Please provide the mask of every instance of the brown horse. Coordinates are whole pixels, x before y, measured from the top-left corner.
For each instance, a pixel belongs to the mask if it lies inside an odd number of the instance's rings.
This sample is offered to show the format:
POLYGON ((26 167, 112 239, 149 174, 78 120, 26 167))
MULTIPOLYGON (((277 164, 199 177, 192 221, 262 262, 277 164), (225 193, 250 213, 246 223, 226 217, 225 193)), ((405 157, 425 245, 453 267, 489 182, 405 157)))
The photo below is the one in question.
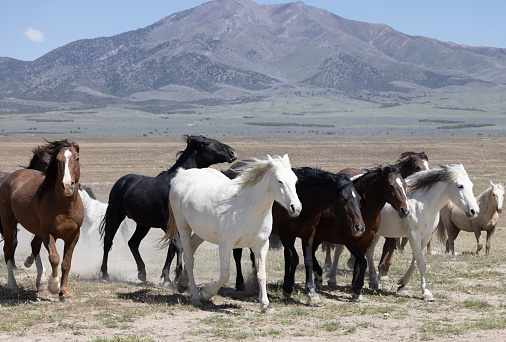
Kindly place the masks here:
POLYGON ((8 176, 0 188, 0 231, 4 238, 4 255, 8 270, 8 288, 16 292, 17 288, 12 267, 12 262, 14 255, 13 243, 17 224, 21 225, 35 236, 31 243, 32 253, 37 259, 38 276, 36 285, 39 289, 42 270, 39 254, 42 242, 48 251, 52 270, 48 283, 48 290, 54 294, 59 293, 59 299, 63 302, 68 295, 67 285, 73 250, 79 238, 84 212, 82 202, 78 192, 80 172, 79 159, 79 145, 75 143, 64 140, 60 141, 49 142, 45 147, 49 152, 51 158, 45 174, 39 171, 27 169, 17 170, 8 176), (58 266, 60 258, 57 252, 55 242, 59 238, 64 241, 64 252, 62 264, 61 287, 58 281, 58 266))
POLYGON ((381 216, 381 210, 388 201, 398 212, 400 217, 406 217, 409 213, 406 192, 406 184, 397 167, 393 166, 387 166, 370 170, 354 179, 355 188, 361 197, 360 201, 362 216, 366 226, 365 232, 359 237, 354 237, 332 213, 324 212, 317 226, 312 249, 313 265, 316 275, 316 282, 321 285, 323 272, 316 259, 315 252, 322 241, 345 245, 355 258, 354 270, 351 291, 354 299, 361 299, 361 295, 367 263, 365 253, 373 241, 375 234, 379 227, 381 216))
MULTIPOLYGON (((31 169, 40 171, 45 173, 50 160, 50 156, 44 147, 45 146, 38 146, 32 150, 33 155, 26 169, 31 169)), ((7 178, 11 173, 7 172, 0 171, 0 187, 7 178)), ((14 239, 14 243, 13 248, 16 249, 18 243, 17 236, 17 229, 14 239)), ((13 268, 17 268, 13 258, 12 263, 13 268)))
MULTIPOLYGON (((405 178, 417 172, 430 169, 430 165, 429 160, 425 152, 404 152, 399 157, 394 166, 398 167, 403 178, 405 178)), ((378 268, 381 280, 388 278, 388 272, 392 262, 395 249, 399 243, 396 238, 385 238, 383 249, 378 268)), ((347 173, 352 177, 364 173, 364 170, 351 168, 348 168, 341 171, 347 173)), ((344 248, 344 246, 337 246, 338 249, 335 254, 335 259, 338 259, 344 248)), ((330 254, 328 248, 327 251, 326 264, 330 264, 330 254)), ((331 267, 336 269, 338 260, 334 260, 334 265, 331 267)), ((402 247, 407 243, 407 239, 403 239, 402 247)))

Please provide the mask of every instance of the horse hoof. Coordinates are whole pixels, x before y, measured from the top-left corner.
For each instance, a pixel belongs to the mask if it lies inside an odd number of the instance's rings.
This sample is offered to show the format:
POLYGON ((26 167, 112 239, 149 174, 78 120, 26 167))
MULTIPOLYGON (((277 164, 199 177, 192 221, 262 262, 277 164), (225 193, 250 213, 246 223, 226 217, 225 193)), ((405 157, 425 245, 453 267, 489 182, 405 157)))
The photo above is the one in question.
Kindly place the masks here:
POLYGON ((266 314, 273 314, 275 313, 275 309, 270 307, 266 305, 265 307, 261 307, 261 313, 266 314))
POLYGON ((397 294, 400 296, 408 296, 408 291, 404 288, 403 287, 399 287, 397 290, 397 294))
POLYGON ((245 292, 246 289, 245 288, 244 282, 243 284, 237 284, 236 287, 236 292, 245 292))
POLYGON ((378 282, 376 281, 373 281, 369 282, 369 288, 373 290, 378 290, 380 287, 378 282))
POLYGON ((379 280, 382 281, 386 281, 390 279, 388 275, 379 275, 379 280))
POLYGON ((188 288, 188 284, 182 284, 182 282, 179 282, 177 285, 177 289, 179 293, 184 293, 188 288))
POLYGON ((207 291, 205 288, 202 288, 200 291, 200 299, 203 301, 208 301, 214 296, 208 292, 207 291))
POLYGON ((321 301, 320 296, 316 293, 312 293, 314 294, 308 294, 308 304, 311 305, 315 305, 321 303, 321 301))
POLYGON ((138 275, 138 279, 144 283, 146 282, 147 278, 146 273, 144 272, 139 272, 138 275))
POLYGON ((365 300, 364 299, 362 295, 363 294, 360 294, 352 293, 352 300, 355 301, 361 302, 365 300))
POLYGON ((328 281, 328 285, 330 289, 337 289, 337 282, 332 281, 328 281))
POLYGON ((33 264, 35 260, 35 258, 31 255, 27 257, 24 262, 24 266, 27 268, 30 268, 33 264))
POLYGON ((282 288, 282 292, 285 298, 291 298, 292 294, 293 293, 289 293, 287 292, 283 289, 282 288))
POLYGON ((191 305, 195 306, 196 307, 202 307, 202 303, 199 298, 191 298, 190 301, 191 305))
POLYGON ((48 289, 51 294, 56 294, 60 292, 60 285, 58 277, 54 278, 51 275, 48 281, 48 289))
POLYGON ((424 293, 422 297, 424 301, 426 301, 430 302, 435 301, 435 300, 433 296, 430 292, 425 292, 427 293, 424 293))

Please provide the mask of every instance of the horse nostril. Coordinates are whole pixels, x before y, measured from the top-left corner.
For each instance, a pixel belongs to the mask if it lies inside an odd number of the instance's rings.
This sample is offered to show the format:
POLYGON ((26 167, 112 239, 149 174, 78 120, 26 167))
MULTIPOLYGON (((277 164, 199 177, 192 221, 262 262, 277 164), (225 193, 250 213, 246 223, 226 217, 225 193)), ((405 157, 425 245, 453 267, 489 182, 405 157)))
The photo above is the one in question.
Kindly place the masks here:
POLYGON ((290 207, 293 213, 294 211, 295 213, 295 205, 293 204, 291 204, 290 207))
POLYGON ((470 212, 473 217, 475 214, 475 210, 473 209, 471 209, 470 212))

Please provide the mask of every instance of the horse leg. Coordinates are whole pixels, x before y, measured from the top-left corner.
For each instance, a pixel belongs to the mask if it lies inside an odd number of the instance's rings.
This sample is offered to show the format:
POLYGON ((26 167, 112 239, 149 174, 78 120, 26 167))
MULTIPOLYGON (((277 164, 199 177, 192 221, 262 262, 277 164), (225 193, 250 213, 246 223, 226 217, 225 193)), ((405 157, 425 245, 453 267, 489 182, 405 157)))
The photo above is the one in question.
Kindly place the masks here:
POLYGON ((236 267, 236 291, 245 291, 244 278, 243 278, 241 262, 242 255, 243 249, 241 248, 237 248, 233 249, 233 255, 236 267))
POLYGON ((325 250, 326 254, 325 261, 325 266, 330 267, 332 262, 331 255, 332 244, 328 243, 325 243, 325 250))
POLYGON ((259 293, 260 309, 261 313, 268 313, 269 300, 268 299, 266 285, 266 266, 265 262, 269 247, 269 240, 266 240, 265 243, 256 245, 251 248, 253 253, 255 257, 255 267, 257 271, 257 276, 259 288, 259 293))
MULTIPOLYGON (((380 289, 379 288, 378 278, 374 264, 374 251, 376 246, 380 239, 380 236, 376 235, 375 234, 373 241, 370 246, 366 252, 366 258, 369 268, 369 287, 374 290, 380 289)), ((385 246, 387 242, 385 242, 384 248, 385 246)), ((395 239, 392 240, 395 242, 395 239)))
MULTIPOLYGON (((283 293, 286 297, 290 297, 293 291, 294 280, 296 268, 299 262, 298 255, 294 246, 294 239, 288 236, 283 235, 279 235, 284 248, 285 269, 283 285, 282 287, 283 293)), ((257 271, 258 274, 258 268, 257 271)))
POLYGON ((495 227, 488 231, 487 230, 486 246, 486 250, 485 255, 489 255, 489 251, 491 246, 491 241, 492 235, 493 235, 495 231, 495 227))
POLYGON ((323 271, 316 257, 316 252, 321 242, 319 240, 315 239, 313 240, 312 249, 312 262, 313 266, 314 280, 316 287, 317 288, 321 288, 323 284, 323 271))
POLYGON ((146 282, 146 272, 145 265, 139 252, 139 247, 140 243, 148 233, 150 228, 137 224, 136 229, 134 233, 128 242, 128 245, 134 258, 137 265, 138 273, 138 279, 142 281, 142 282, 146 282))
POLYGON ((315 290, 316 286, 313 280, 313 259, 312 246, 314 238, 315 230, 313 228, 311 236, 307 239, 302 239, 302 246, 303 250, 304 262, 306 274, 306 288, 308 292, 307 295, 309 298, 309 304, 316 304, 321 302, 319 296, 315 290))
POLYGON ((179 235, 177 233, 173 240, 170 244, 167 253, 166 261, 162 271, 162 276, 164 283, 170 283, 169 275, 170 273, 170 267, 175 254, 176 258, 175 279, 181 276, 183 268, 182 265, 182 255, 183 251, 179 235))
POLYGON ((61 265, 62 272, 61 285, 59 294, 59 298, 61 302, 65 302, 65 301, 69 294, 68 289, 68 278, 71 266, 72 257, 75 246, 79 239, 80 234, 80 230, 78 228, 77 231, 71 238, 64 241, 64 248, 63 257, 61 265))
MULTIPOLYGON (((31 256, 34 258, 36 265, 37 271, 36 286, 38 292, 40 289, 41 280, 43 273, 43 267, 40 256, 40 251, 42 242, 42 238, 38 236, 34 236, 31 243, 32 252, 31 256)), ((25 263, 26 265, 26 260, 25 263)))
POLYGON ((422 298, 426 301, 434 301, 434 298, 432 294, 429 290, 426 280, 426 263, 424 259, 423 252, 423 247, 427 245, 428 241, 430 240, 431 234, 421 237, 416 233, 415 238, 410 240, 410 245, 412 249, 414 258, 420 274, 421 282, 421 289, 423 294, 422 298))
POLYGON ((454 246, 454 242, 460 232, 460 229, 456 227, 453 223, 446 223, 445 221, 445 226, 447 233, 446 253, 450 253, 452 256, 455 255, 454 246))
MULTIPOLYGON (((385 238, 385 242, 383 247, 383 251, 381 257, 380 262, 378 266, 378 270, 380 275, 380 280, 384 281, 389 279, 388 274, 389 269, 392 263, 394 252, 396 248, 396 242, 395 238, 385 238)), ((371 268, 371 264, 369 268, 371 268)))
POLYGON ((103 259, 101 267, 102 277, 105 280, 109 280, 108 267, 108 256, 113 244, 114 237, 120 225, 126 217, 126 213, 123 210, 121 206, 116 203, 117 202, 110 194, 108 208, 102 224, 103 234, 103 251, 104 249, 103 259))
POLYGON ((351 246, 351 249, 348 245, 347 247, 356 260, 354 266, 352 282, 351 291, 353 300, 363 301, 362 293, 362 289, 364 284, 365 273, 367 266, 367 261, 364 256, 360 248, 356 246, 351 246))
POLYGON ((60 285, 58 277, 58 267, 60 260, 56 247, 54 237, 50 234, 46 233, 42 238, 44 244, 48 252, 49 256, 49 260, 52 268, 52 272, 49 278, 48 283, 48 289, 50 293, 55 294, 59 293, 60 289, 60 285))
POLYGON ((182 293, 186 284, 184 284, 187 280, 189 283, 190 303, 195 306, 202 306, 199 296, 199 291, 196 285, 194 275, 194 250, 192 247, 192 242, 191 229, 185 219, 178 219, 175 214, 176 223, 177 225, 183 249, 183 256, 185 264, 183 274, 179 280, 179 282, 177 278, 178 284, 178 291, 182 293), (180 287, 180 282, 184 283, 180 287))
POLYGON ((217 294, 219 290, 223 285, 227 283, 230 277, 230 256, 232 249, 229 243, 225 242, 219 244, 220 270, 220 276, 218 280, 215 284, 208 286, 202 287, 200 294, 200 298, 205 301, 209 300, 211 298, 217 294))
POLYGON ((475 238, 476 236, 477 243, 477 247, 476 254, 478 255, 481 250, 483 247, 483 243, 481 235, 481 231, 479 227, 473 227, 475 238))
POLYGON ((4 246, 3 246, 5 262, 6 262, 8 274, 8 283, 7 288, 12 292, 18 292, 18 286, 15 279, 13 269, 14 251, 13 244, 14 240, 17 222, 13 215, 8 215, 4 214, 0 219, 0 230, 2 233, 4 241, 4 246))
MULTIPOLYGON (((12 245, 13 251, 14 256, 18 243, 18 237, 17 239, 19 229, 17 228, 17 224, 16 227, 13 242, 13 247, 12 245)), ((15 260, 13 257, 12 261, 12 265, 13 269, 17 269, 16 262, 15 264, 15 260)))
POLYGON ((340 256, 344 250, 345 246, 343 245, 337 244, 335 249, 333 262, 330 269, 329 274, 328 286, 333 289, 337 288, 337 274, 338 264, 340 256))

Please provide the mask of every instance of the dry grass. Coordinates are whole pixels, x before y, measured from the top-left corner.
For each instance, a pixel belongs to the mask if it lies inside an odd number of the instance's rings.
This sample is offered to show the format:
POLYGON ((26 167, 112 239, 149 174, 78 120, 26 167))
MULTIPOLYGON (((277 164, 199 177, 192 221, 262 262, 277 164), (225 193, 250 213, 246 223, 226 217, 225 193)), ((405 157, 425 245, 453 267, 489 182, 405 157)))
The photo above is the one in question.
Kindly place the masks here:
MULTIPOLYGON (((210 302, 198 309, 188 305, 187 295, 161 286, 159 277, 166 253, 154 247, 162 231, 154 228, 141 245, 141 252, 146 262, 149 282, 145 285, 137 281, 134 261, 122 240, 116 242, 111 253, 110 268, 117 281, 108 284, 100 280, 98 273, 102 245, 98 240, 94 246, 81 246, 74 257, 69 288, 73 296, 63 305, 45 289, 39 293, 34 291, 35 271, 21 266, 15 274, 22 291, 14 295, 7 291, 5 266, 0 267, 0 340, 18 341, 63 339, 77 341, 153 341, 175 339, 189 340, 238 340, 253 341, 264 339, 284 341, 331 340, 448 340, 501 340, 506 338, 505 292, 506 288, 506 246, 505 221, 501 216, 489 256, 460 255, 452 257, 440 254, 427 257, 429 285, 437 300, 432 304, 420 300, 419 279, 417 271, 410 283, 408 297, 396 296, 396 282, 408 267, 411 258, 409 249, 402 254, 397 253, 390 274, 392 280, 384 282, 381 290, 374 294, 366 288, 365 302, 352 302, 348 291, 352 272, 344 266, 338 280, 339 289, 333 292, 326 288, 319 292, 323 302, 316 307, 308 306, 303 292, 304 274, 302 265, 296 276, 297 292, 290 300, 283 297, 280 287, 284 271, 282 251, 270 251, 268 257, 268 296, 277 314, 261 316, 255 294, 239 297, 233 289, 236 274, 233 269, 230 283, 210 302)), ((240 158, 263 157, 267 154, 289 154, 293 166, 312 166, 334 171, 350 166, 371 167, 378 163, 393 162, 400 153, 406 151, 425 151, 433 164, 462 162, 475 185, 475 194, 485 190, 490 179, 496 182, 505 181, 504 152, 506 148, 506 138, 437 139, 376 138, 320 138, 217 138, 237 149, 240 158)), ((107 201, 108 191, 117 179, 128 172, 155 176, 175 161, 175 153, 185 147, 180 138, 80 138, 81 153, 82 183, 91 186, 101 201, 107 201)), ((12 171, 28 162, 31 148, 43 142, 38 138, 0 137, 0 171, 12 171)), ((215 281, 219 275, 218 255, 215 249, 200 248, 195 257, 197 284, 215 281)), ((474 235, 462 233, 456 241, 456 251, 475 251, 474 235)), ((20 266, 26 253, 27 240, 20 242, 16 261, 20 266)), ((433 248, 441 253, 444 246, 435 243, 433 248)), ((250 269, 248 259, 243 257, 244 269, 250 269)), ((317 257, 323 261, 324 255, 320 250, 317 257)), ((346 255, 339 264, 346 265, 346 255)))

